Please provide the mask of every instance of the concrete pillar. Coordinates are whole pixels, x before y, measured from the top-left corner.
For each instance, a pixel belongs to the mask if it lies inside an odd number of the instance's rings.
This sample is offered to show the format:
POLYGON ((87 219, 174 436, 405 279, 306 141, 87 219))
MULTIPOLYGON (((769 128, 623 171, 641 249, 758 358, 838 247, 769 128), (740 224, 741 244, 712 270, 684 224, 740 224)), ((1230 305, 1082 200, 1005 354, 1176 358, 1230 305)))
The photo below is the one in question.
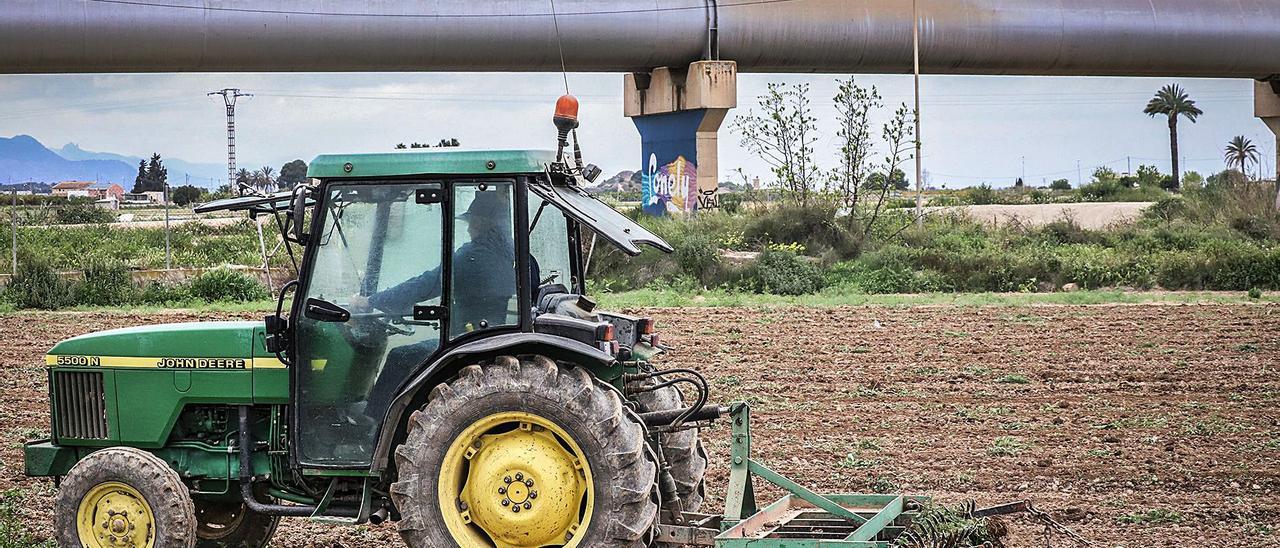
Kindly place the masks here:
POLYGON ((1275 148, 1276 152, 1276 187, 1275 208, 1280 211, 1280 80, 1255 82, 1255 116, 1261 119, 1272 131, 1276 138, 1275 148))
POLYGON ((736 63, 731 61, 699 61, 681 69, 659 68, 647 73, 627 74, 624 79, 624 114, 633 119, 642 139, 640 171, 642 175, 642 203, 644 212, 655 215, 691 213, 699 209, 718 208, 718 131, 730 109, 736 106, 736 63))

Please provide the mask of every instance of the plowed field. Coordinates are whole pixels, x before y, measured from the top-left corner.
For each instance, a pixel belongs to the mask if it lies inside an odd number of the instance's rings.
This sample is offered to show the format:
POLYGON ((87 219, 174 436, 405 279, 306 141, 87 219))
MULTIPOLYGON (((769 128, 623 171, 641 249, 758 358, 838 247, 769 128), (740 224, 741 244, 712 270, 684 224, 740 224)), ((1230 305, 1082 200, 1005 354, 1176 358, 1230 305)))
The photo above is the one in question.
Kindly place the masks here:
MULTIPOLYGON (((668 365, 699 368, 711 379, 717 401, 743 399, 753 402, 756 458, 818 490, 926 494, 951 504, 975 498, 980 505, 1028 498, 1092 541, 1106 546, 1272 546, 1280 544, 1280 353, 1280 307, 1273 305, 1097 305, 1085 306, 963 307, 728 308, 631 310, 656 317, 665 341, 677 349, 664 359, 668 365)), ((40 537, 50 533, 53 485, 22 476, 21 440, 48 431, 46 385, 41 356, 56 340, 95 330, 134 324, 232 318, 225 314, 167 313, 142 317, 101 313, 0 314, 0 386, 3 390, 0 488, 25 492, 24 521, 40 537)), ((392 526, 350 528, 285 521, 275 546, 380 546, 398 538, 392 526)), ((712 459, 708 490, 718 507, 727 475, 727 426, 703 431, 712 459)), ((1038 526, 1021 519, 1013 521, 1013 546, 1044 546, 1038 526)), ((761 500, 777 497, 776 491, 765 490, 761 500)))

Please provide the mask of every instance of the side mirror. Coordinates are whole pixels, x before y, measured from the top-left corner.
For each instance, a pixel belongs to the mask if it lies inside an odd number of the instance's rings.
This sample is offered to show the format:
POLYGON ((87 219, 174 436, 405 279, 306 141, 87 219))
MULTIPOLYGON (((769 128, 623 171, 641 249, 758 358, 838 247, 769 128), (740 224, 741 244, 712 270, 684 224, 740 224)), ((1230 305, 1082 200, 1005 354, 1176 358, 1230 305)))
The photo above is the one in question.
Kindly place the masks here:
POLYGON ((290 212, 294 240, 301 245, 305 245, 309 236, 304 225, 306 209, 307 187, 301 184, 294 188, 293 203, 290 212))

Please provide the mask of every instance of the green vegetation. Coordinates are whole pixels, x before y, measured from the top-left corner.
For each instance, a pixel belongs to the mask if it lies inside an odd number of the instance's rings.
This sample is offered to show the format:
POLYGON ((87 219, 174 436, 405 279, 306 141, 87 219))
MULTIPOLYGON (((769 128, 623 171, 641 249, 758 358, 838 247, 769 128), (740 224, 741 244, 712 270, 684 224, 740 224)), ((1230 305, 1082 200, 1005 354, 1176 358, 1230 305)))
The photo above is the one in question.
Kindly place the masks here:
POLYGON ((596 294, 636 290, 694 292, 723 301, 722 293, 765 293, 785 296, 975 292, 1052 292, 1067 286, 1091 290, 1114 288, 1238 291, 1261 297, 1264 290, 1280 289, 1280 218, 1272 208, 1272 190, 1264 185, 1234 181, 1228 172, 1176 196, 1154 187, 1164 196, 1137 221, 1103 230, 1086 230, 1068 218, 1037 227, 1014 224, 994 228, 956 214, 931 216, 917 229, 907 213, 891 209, 870 232, 822 203, 807 207, 771 204, 743 208, 740 213, 704 212, 692 219, 638 218, 641 222, 678 249, 672 257, 650 252, 632 260, 611 249, 596 248, 590 275, 596 294), (713 248, 730 252, 759 252, 758 256, 713 252, 713 248))
POLYGON ((1017 456, 1032 446, 1031 444, 1015 437, 1007 436, 1003 436, 996 439, 991 447, 987 449, 987 454, 994 457, 1007 456, 1017 456))
POLYGON ((1010 384, 1030 384, 1032 381, 1024 375, 1020 374, 1008 374, 996 379, 995 383, 1010 384))
POLYGON ((979 519, 969 518, 963 506, 952 508, 930 503, 923 508, 901 537, 894 542, 892 546, 1004 546, 1005 537, 1009 534, 1007 526, 997 520, 979 519))
POLYGON ((41 309, 50 310, 75 306, 86 307, 115 307, 145 305, 171 307, 199 306, 216 302, 251 302, 264 301, 270 297, 268 290, 254 278, 240 272, 224 268, 206 271, 186 282, 174 284, 155 282, 143 287, 135 284, 128 268, 121 263, 101 262, 85 268, 82 280, 66 280, 40 258, 28 257, 20 262, 19 272, 0 294, 0 301, 6 309, 41 309))
POLYGON ((7 490, 0 494, 0 548, 53 548, 55 545, 53 541, 48 539, 41 541, 31 534, 26 527, 26 520, 22 515, 21 509, 28 505, 22 492, 17 488, 7 490))
MULTIPOLYGON (((20 255, 39 256, 57 271, 76 271, 104 262, 123 264, 132 269, 157 269, 165 266, 165 238, 163 228, 131 228, 98 225, 69 227, 18 227, 18 246, 20 255)), ((172 263, 177 266, 193 268, 209 268, 224 265, 261 265, 261 256, 256 230, 251 221, 244 220, 232 224, 213 226, 197 223, 177 224, 171 228, 172 263)), ((0 229, 0 256, 9 257, 12 232, 6 223, 0 229)), ((278 241, 278 230, 273 222, 264 226, 264 236, 268 242, 278 241)), ((281 253, 273 258, 275 266, 288 265, 288 257, 281 253)))

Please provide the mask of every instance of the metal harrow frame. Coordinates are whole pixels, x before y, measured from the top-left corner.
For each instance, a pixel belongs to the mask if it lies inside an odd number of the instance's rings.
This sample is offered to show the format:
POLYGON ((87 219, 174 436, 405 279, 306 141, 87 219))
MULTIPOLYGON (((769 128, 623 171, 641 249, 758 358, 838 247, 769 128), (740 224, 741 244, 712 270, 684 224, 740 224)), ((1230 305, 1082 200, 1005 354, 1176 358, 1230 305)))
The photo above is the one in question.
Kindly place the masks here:
POLYGON ((750 409, 745 402, 731 404, 729 414, 732 425, 731 470, 723 515, 687 513, 675 518, 675 524, 659 525, 657 540, 662 542, 721 548, 888 548, 893 540, 903 533, 922 507, 930 500, 926 497, 877 494, 819 494, 778 473, 751 457, 750 409), (760 478, 789 492, 786 496, 762 508, 757 507, 754 478, 760 478))

